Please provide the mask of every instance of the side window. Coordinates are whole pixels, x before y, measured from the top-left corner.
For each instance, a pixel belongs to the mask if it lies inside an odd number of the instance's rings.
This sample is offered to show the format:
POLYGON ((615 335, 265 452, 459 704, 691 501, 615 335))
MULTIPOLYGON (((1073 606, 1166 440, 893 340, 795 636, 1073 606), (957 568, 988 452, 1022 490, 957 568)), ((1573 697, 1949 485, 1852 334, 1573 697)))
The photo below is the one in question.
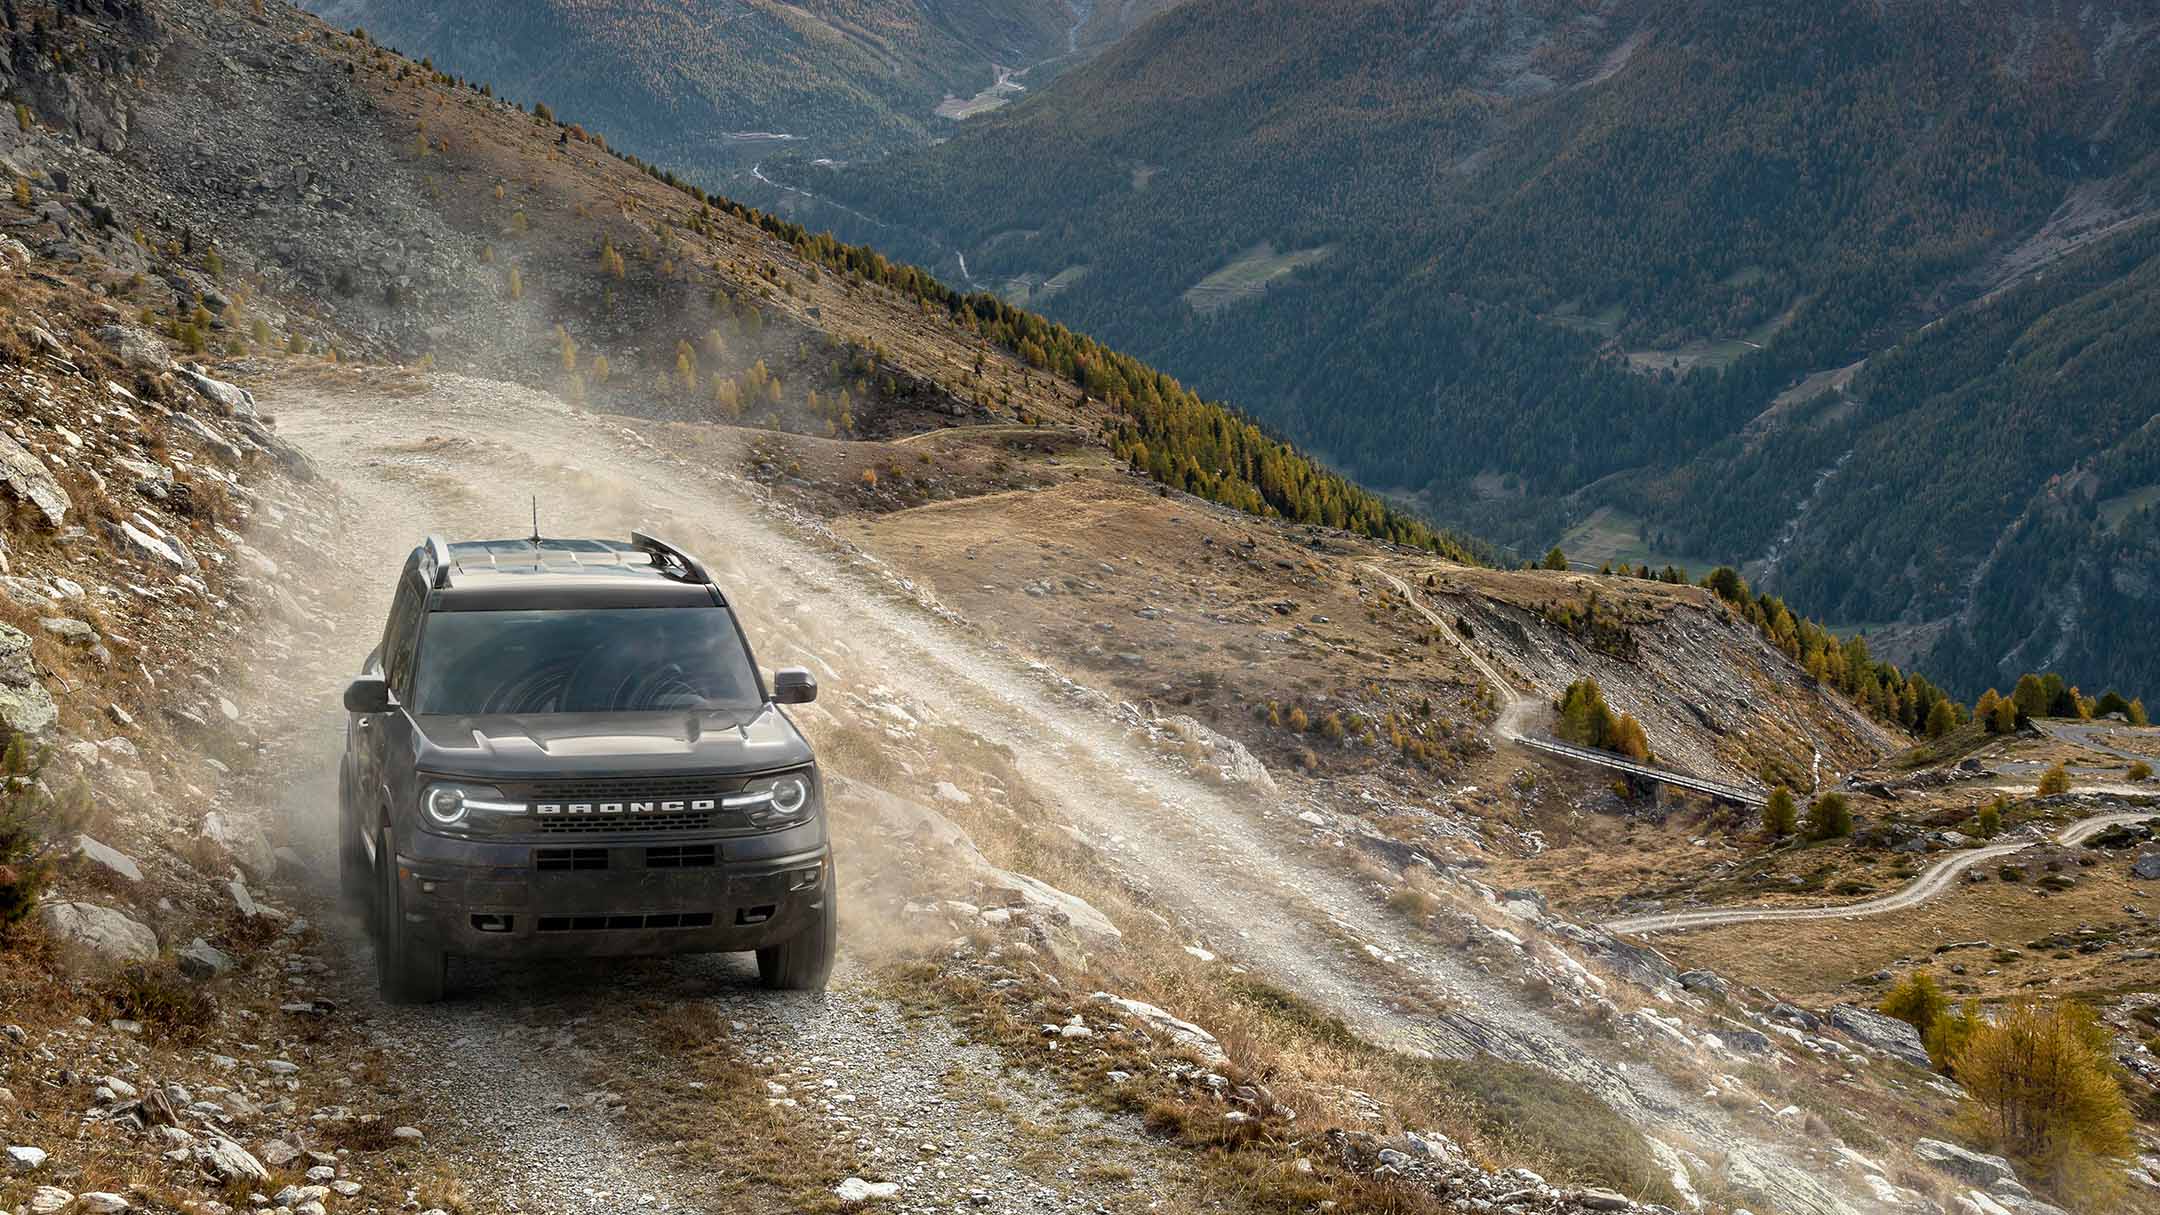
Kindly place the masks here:
POLYGON ((425 608, 425 595, 414 572, 414 564, 409 561, 406 573, 401 579, 386 628, 381 655, 385 677, 392 691, 402 699, 409 697, 413 650, 421 616, 425 608))

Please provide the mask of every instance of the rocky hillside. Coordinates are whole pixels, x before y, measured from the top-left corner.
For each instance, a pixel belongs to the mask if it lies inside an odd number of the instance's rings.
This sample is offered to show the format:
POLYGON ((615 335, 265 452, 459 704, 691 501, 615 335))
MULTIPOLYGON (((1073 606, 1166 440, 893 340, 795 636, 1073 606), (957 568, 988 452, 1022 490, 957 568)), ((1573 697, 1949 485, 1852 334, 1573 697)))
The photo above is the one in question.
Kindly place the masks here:
POLYGON ((383 42, 527 105, 540 101, 638 154, 710 184, 739 176, 775 153, 855 160, 942 137, 966 119, 1045 84, 1063 67, 1116 41, 1164 3, 1090 4, 1056 0, 879 0, 863 3, 680 0, 629 7, 578 0, 442 5, 404 0, 312 0, 305 6, 339 29, 364 28, 383 42))
MULTIPOLYGON (((114 0, 10 12, 15 190, 0 213, 0 493, 7 516, 0 713, 12 737, 52 744, 40 775, 0 783, 0 886, 26 914, 0 938, 0 1209, 57 1212, 955 1209, 1192 1209, 1367 1212, 1992 1211, 2052 1215, 2082 1195, 2048 1167, 1960 1147, 1962 1099, 1902 1030, 1847 991, 1798 1003, 1669 963, 1545 899, 1540 859, 1569 846, 1606 865, 1763 847, 1753 815, 1640 788, 1512 745, 1479 654, 1533 704, 1587 674, 1645 720, 1661 758, 1745 777, 1851 763, 1893 742, 1699 590, 1449 563, 1305 458, 1118 353, 910 270, 690 191, 552 122, 282 6, 114 0), (571 535, 656 527, 710 558, 767 660, 815 668, 826 694, 799 715, 833 781, 846 964, 822 999, 761 994, 738 958, 566 969, 457 963, 453 1003, 403 1010, 375 994, 369 944, 326 891, 341 685, 380 627, 389 570, 426 530, 473 536, 523 528, 528 493, 571 535)), ((2100 1162, 2109 1202, 2151 1206, 2128 1159, 2100 1162)), ((1777 954, 1837 957, 1798 937, 1777 954)))

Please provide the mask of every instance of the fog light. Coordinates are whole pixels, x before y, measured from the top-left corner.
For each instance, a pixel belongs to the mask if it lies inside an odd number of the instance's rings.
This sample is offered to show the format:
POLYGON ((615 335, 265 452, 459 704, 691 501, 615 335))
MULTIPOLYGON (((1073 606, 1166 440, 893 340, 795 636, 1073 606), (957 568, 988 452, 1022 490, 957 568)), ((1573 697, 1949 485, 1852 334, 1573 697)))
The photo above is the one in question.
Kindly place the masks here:
POLYGON ((815 888, 820 884, 823 876, 823 864, 819 866, 793 871, 790 876, 791 880, 789 887, 790 892, 802 891, 815 888))

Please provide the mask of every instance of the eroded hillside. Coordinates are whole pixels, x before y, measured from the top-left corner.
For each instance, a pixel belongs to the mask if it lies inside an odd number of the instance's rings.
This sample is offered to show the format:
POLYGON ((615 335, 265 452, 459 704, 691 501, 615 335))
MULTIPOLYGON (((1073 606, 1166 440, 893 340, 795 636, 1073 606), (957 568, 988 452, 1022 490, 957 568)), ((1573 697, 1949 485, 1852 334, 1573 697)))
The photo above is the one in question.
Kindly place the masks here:
MULTIPOLYGON (((36 915, 0 949, 0 1132, 12 1150, 0 1204, 32 1210, 515 1210, 928 1208, 1453 1211, 1963 1211, 1979 1200, 2026 1215, 2084 1199, 2029 1163, 1973 1166, 1953 1144, 1960 1099, 1854 986, 1790 979, 1808 1007, 1692 971, 1594 924, 1615 900, 1721 898, 1694 858, 1791 857, 1744 808, 1698 802, 1522 748, 1497 726, 1540 731, 1558 688, 1591 675, 1645 725, 1659 760, 1740 780, 1836 779, 1900 745, 1703 590, 1636 579, 1481 570, 1398 544, 1369 498, 1097 346, 673 185, 548 122, 277 5, 206 7, 158 0, 17 13, 16 87, 29 101, 4 151, 23 184, 0 218, 25 247, 10 263, 2 343, 17 442, 5 501, 33 656, 9 689, 55 697, 55 763, 88 773, 89 819, 33 816, 59 864, 36 915), (368 942, 328 893, 340 688, 380 630, 389 572, 424 532, 522 534, 536 496, 551 534, 659 529, 710 558, 768 662, 812 665, 827 694, 799 717, 834 781, 845 965, 824 998, 762 996, 738 958, 544 969, 459 963, 453 1004, 400 1010, 375 995, 368 942), (1585 891, 1555 856, 1646 864, 1585 891), (1151 407, 1187 423, 1131 447, 1151 407), (85 531, 51 517, 46 467, 85 531)), ((1876 866, 1908 832, 1806 850, 1876 866)), ((2150 1205, 2125 1162, 2111 1162, 2106 1201, 2150 1205)), ((2144 1059, 2126 999, 2106 1006, 2120 1050, 2144 1059)))

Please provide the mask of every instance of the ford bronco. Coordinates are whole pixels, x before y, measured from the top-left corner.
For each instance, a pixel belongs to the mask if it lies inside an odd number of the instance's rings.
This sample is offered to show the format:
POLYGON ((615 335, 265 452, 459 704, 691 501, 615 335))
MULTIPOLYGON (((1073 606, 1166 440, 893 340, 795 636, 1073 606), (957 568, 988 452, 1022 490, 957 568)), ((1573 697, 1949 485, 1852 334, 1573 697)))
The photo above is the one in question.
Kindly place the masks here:
POLYGON ((381 642, 343 694, 348 726, 339 782, 340 896, 349 910, 369 916, 383 995, 396 1003, 440 1000, 449 957, 535 958, 753 951, 767 988, 823 989, 836 953, 836 883, 815 755, 780 706, 812 702, 818 689, 808 670, 779 669, 767 684, 727 598, 695 557, 636 532, 629 540, 519 540, 454 543, 430 536, 404 563, 381 642))

